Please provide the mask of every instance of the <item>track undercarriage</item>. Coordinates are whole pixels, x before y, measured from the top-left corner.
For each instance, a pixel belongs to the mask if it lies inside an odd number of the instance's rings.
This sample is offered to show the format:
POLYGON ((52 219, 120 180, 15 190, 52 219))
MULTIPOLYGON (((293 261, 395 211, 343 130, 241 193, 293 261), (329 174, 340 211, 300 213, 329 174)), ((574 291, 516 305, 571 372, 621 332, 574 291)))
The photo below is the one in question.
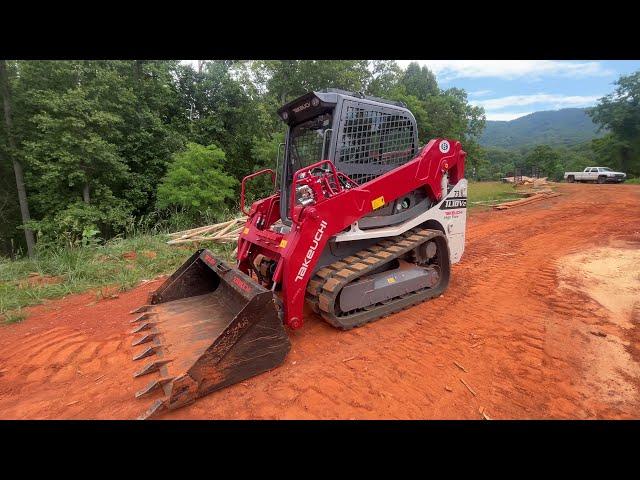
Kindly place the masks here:
POLYGON ((440 295, 447 288, 450 272, 449 252, 445 236, 440 231, 416 228, 396 237, 386 239, 319 270, 309 282, 306 297, 315 312, 334 327, 346 330, 360 326, 440 295))

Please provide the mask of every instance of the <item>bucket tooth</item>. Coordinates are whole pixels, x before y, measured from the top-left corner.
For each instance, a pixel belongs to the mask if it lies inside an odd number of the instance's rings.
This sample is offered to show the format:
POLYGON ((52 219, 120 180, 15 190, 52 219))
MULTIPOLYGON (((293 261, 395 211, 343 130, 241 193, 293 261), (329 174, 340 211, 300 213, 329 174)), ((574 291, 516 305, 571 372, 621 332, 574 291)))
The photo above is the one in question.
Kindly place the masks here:
POLYGON ((132 314, 145 312, 149 310, 152 306, 153 305, 143 305, 131 311, 128 313, 132 314))
POLYGON ((154 340, 157 335, 156 333, 147 333, 147 334, 137 339, 132 342, 132 346, 137 346, 154 340))
POLYGON ((150 328, 156 324, 155 322, 147 322, 145 323, 144 323, 135 329, 130 332, 131 333, 138 333, 142 331, 150 329, 150 328))
POLYGON ((159 399, 154 402, 149 409, 147 409, 137 420, 146 420, 154 416, 155 416, 166 408, 165 401, 159 399))
POLYGON ((137 323, 143 320, 148 319, 152 316, 152 313, 151 312, 147 312, 142 314, 133 320, 130 321, 130 323, 137 323))
POLYGON ((173 381, 174 379, 172 376, 167 378, 162 378, 155 380, 151 381, 145 388, 137 392, 135 395, 136 398, 140 398, 144 396, 148 395, 159 389, 165 385, 173 381))
POLYGON ((134 374, 134 377, 138 377, 157 371, 164 365, 170 362, 172 360, 158 360, 148 364, 139 371, 134 374))
POLYGON ((136 361, 145 358, 154 354, 157 353, 158 349, 161 346, 157 345, 147 347, 144 351, 133 357, 133 360, 136 361))

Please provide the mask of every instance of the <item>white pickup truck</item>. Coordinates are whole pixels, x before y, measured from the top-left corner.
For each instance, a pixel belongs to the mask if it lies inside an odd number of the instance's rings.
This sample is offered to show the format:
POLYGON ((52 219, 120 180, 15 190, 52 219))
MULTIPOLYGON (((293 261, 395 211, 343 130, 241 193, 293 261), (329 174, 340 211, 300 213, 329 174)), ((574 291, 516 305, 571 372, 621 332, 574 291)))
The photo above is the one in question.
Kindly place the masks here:
POLYGON ((596 182, 601 184, 609 182, 621 183, 625 181, 626 177, 626 173, 612 171, 610 168, 604 167, 587 167, 581 172, 564 172, 564 178, 568 183, 581 182, 596 182))

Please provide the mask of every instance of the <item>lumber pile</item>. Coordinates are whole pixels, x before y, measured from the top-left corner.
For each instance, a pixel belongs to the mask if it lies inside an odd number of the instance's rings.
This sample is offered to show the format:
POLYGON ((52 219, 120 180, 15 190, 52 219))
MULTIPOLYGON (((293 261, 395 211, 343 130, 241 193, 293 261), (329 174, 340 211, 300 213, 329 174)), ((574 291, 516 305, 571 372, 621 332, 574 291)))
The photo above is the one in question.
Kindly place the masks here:
POLYGON ((511 183, 515 186, 527 186, 540 187, 548 184, 547 177, 535 178, 526 176, 518 177, 517 183, 512 175, 511 177, 506 177, 502 178, 502 183, 511 183))
POLYGON ((545 199, 555 197, 561 195, 558 193, 556 193, 550 190, 545 190, 533 194, 527 197, 513 201, 502 203, 497 205, 493 205, 493 208, 497 210, 507 210, 516 207, 533 203, 545 199))
POLYGON ((236 242, 239 235, 244 226, 247 219, 246 217, 239 217, 229 221, 168 234, 172 238, 166 243, 171 244, 181 244, 199 242, 225 243, 236 242))

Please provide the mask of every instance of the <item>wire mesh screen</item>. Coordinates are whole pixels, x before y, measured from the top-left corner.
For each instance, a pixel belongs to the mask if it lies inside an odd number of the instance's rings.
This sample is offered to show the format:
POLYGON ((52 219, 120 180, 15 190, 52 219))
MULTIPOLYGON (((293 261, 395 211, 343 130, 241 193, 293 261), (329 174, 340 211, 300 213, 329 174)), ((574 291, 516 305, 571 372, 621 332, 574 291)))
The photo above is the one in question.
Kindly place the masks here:
POLYGON ((389 110, 365 108, 349 105, 345 102, 346 112, 343 116, 340 139, 337 148, 337 167, 343 172, 359 184, 363 184, 412 159, 415 152, 413 123, 411 119, 399 112, 394 112, 389 110))
POLYGON ((326 139, 325 134, 325 130, 329 129, 331 121, 331 117, 328 113, 294 127, 291 138, 291 152, 294 170, 307 166, 322 160, 323 144, 326 139))

